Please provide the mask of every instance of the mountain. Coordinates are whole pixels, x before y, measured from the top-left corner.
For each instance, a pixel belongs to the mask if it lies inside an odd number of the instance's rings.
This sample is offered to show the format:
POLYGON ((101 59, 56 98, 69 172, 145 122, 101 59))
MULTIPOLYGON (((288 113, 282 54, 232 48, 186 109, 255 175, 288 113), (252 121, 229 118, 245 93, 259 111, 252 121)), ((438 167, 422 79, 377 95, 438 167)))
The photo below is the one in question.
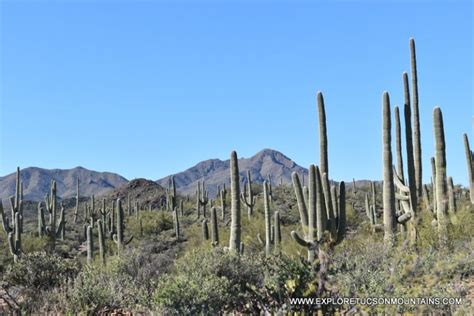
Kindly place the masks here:
MULTIPOLYGON (((76 195, 76 179, 79 178, 80 182, 80 196, 100 195, 116 188, 128 182, 128 180, 118 174, 107 172, 99 172, 86 169, 82 167, 78 167, 71 169, 44 169, 35 167, 31 167, 21 170, 21 181, 23 182, 24 200, 43 200, 45 195, 50 191, 50 184, 51 180, 56 180, 58 196, 62 198, 72 197, 76 195)), ((0 199, 7 199, 15 193, 15 187, 16 173, 13 173, 0 178, 0 199)))
MULTIPOLYGON (((241 180, 246 180, 248 170, 254 183, 263 183, 271 174, 273 186, 281 182, 290 184, 292 172, 297 172, 298 174, 307 176, 307 169, 300 166, 280 152, 270 149, 264 149, 253 156, 249 158, 243 158, 239 159, 239 171, 241 180)), ((210 195, 214 197, 217 191, 217 186, 225 183, 227 186, 230 182, 229 160, 211 159, 199 163, 191 168, 179 173, 173 175, 175 180, 176 186, 181 194, 194 194, 197 186, 198 181, 204 180, 210 195)), ((168 187, 168 182, 171 176, 157 180, 157 183, 164 187, 168 187)))

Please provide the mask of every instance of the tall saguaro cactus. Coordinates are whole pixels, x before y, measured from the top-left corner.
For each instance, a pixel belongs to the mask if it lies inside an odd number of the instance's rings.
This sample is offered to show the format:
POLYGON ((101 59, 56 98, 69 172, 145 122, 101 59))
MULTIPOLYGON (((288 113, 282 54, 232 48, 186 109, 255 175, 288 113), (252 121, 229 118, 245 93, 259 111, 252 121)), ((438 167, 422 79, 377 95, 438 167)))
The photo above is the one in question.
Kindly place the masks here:
POLYGON ((400 178, 401 178, 403 182, 405 178, 404 175, 403 162, 402 149, 401 132, 400 117, 399 110, 398 106, 394 107, 395 129, 396 143, 397 165, 397 172, 400 178))
POLYGON ((92 264, 93 259, 94 255, 94 249, 93 238, 92 225, 88 225, 86 229, 86 234, 87 254, 87 262, 89 265, 92 264))
POLYGON ((422 161, 421 138, 420 122, 419 113, 418 83, 415 43, 414 38, 410 38, 410 54, 412 82, 413 96, 413 132, 414 140, 413 144, 414 148, 414 169, 415 173, 416 193, 417 198, 422 196, 422 161))
POLYGON ((265 223, 265 252, 266 256, 272 255, 271 254, 271 216, 270 205, 268 189, 268 185, 267 181, 264 181, 263 186, 264 207, 265 223))
POLYGON ((341 181, 339 185, 339 190, 338 211, 339 209, 338 216, 338 241, 342 241, 344 239, 346 231, 346 208, 345 204, 346 200, 346 195, 345 182, 341 181))
POLYGON ((436 184, 437 214, 437 220, 440 245, 445 246, 448 240, 446 214, 448 209, 447 184, 446 161, 446 150, 444 128, 443 118, 441 110, 439 107, 435 107, 433 114, 434 133, 435 141, 435 154, 436 176, 436 184))
POLYGON ((411 117, 411 113, 410 96, 409 87, 408 76, 405 71, 403 74, 404 98, 404 112, 405 126, 406 146, 406 150, 407 154, 406 158, 408 177, 408 184, 410 191, 410 198, 412 203, 413 209, 417 209, 418 204, 416 190, 416 176, 414 159, 413 140, 413 135, 411 117))
POLYGON ((124 238, 125 232, 124 214, 120 198, 118 200, 117 198, 116 209, 116 221, 117 219, 116 228, 116 234, 113 235, 113 239, 117 246, 117 251, 120 256, 124 246, 130 243, 133 238, 133 236, 131 236, 126 242, 124 238))
POLYGON ((383 209, 384 231, 384 240, 390 245, 394 245, 395 231, 395 194, 393 174, 392 161, 391 138, 391 115, 389 95, 388 92, 384 92, 383 97, 383 174, 384 178, 383 187, 383 209))
POLYGON ((99 245, 99 251, 100 259, 102 264, 105 264, 105 234, 104 236, 105 230, 105 223, 101 220, 99 219, 97 222, 98 237, 99 245))
POLYGON ((213 207, 211 209, 211 243, 213 246, 217 246, 219 243, 219 234, 218 229, 217 214, 216 209, 217 208, 213 207))
POLYGON ((2 223, 3 228, 7 236, 10 252, 13 257, 15 263, 20 256, 22 252, 21 237, 23 230, 22 223, 23 225, 23 216, 22 212, 23 204, 23 195, 22 184, 20 178, 20 169, 21 168, 17 167, 16 177, 15 192, 14 196, 10 197, 11 211, 11 223, 5 215, 3 207, 1 200, 0 201, 0 212, 2 223))
POLYGON ((324 100, 322 92, 318 92, 317 95, 318 117, 319 119, 319 130, 320 152, 320 169, 321 175, 326 174, 329 178, 328 155, 328 144, 327 137, 326 116, 325 109, 324 100))
POLYGON ((231 190, 231 222, 230 233, 229 250, 239 254, 239 250, 242 248, 241 243, 241 224, 240 203, 239 172, 237 154, 235 151, 231 151, 230 166, 231 190))
POLYGON ((274 216, 274 236, 273 240, 274 244, 274 254, 278 255, 281 251, 281 233, 280 220, 279 211, 275 211, 274 216))
POLYGON ((467 134, 463 134, 463 136, 465 151, 467 165, 468 177, 470 188, 470 196, 471 204, 474 204, 474 152, 472 151, 471 151, 467 134))
POLYGON ((256 203, 256 198, 253 194, 252 187, 252 183, 250 171, 248 169, 247 174, 247 182, 246 187, 242 193, 241 191, 241 197, 242 201, 247 207, 247 211, 249 220, 250 220, 253 213, 253 209, 256 203))
POLYGON ((224 183, 222 190, 219 190, 220 201, 221 205, 221 215, 222 221, 225 217, 226 207, 226 199, 227 191, 224 183))
POLYGON ((40 236, 44 234, 50 238, 51 244, 51 248, 54 249, 56 243, 56 239, 60 237, 64 238, 65 222, 64 206, 62 204, 60 209, 59 224, 57 221, 57 188, 56 181, 52 180, 51 183, 51 189, 50 194, 47 194, 45 198, 45 203, 46 209, 49 214, 49 224, 46 224, 44 217, 44 211, 40 201, 38 205, 38 222, 40 236))
POLYGON ((76 201, 74 213, 73 222, 75 224, 77 223, 77 219, 79 210, 79 200, 80 194, 79 196, 80 190, 80 182, 79 177, 77 177, 76 182, 76 201))

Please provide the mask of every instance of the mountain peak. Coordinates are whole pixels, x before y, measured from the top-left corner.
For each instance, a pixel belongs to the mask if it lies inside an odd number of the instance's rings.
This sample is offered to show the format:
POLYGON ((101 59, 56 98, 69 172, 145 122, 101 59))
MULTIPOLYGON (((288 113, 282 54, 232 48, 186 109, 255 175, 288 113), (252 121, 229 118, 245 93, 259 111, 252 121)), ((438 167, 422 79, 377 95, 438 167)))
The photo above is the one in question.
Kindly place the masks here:
MULTIPOLYGON (((239 168, 241 180, 247 177, 249 171, 254 183, 262 183, 267 180, 271 174, 273 184, 279 183, 280 179, 285 183, 291 182, 291 173, 296 172, 300 174, 307 174, 307 170, 299 166, 289 158, 280 152, 269 148, 266 148, 256 153, 253 157, 239 159, 239 168)), ((173 175, 178 189, 183 194, 194 194, 198 181, 205 181, 208 190, 211 196, 217 194, 217 185, 230 184, 229 160, 210 159, 198 163, 194 166, 182 172, 173 175)), ((165 188, 168 184, 169 176, 156 181, 165 188)))

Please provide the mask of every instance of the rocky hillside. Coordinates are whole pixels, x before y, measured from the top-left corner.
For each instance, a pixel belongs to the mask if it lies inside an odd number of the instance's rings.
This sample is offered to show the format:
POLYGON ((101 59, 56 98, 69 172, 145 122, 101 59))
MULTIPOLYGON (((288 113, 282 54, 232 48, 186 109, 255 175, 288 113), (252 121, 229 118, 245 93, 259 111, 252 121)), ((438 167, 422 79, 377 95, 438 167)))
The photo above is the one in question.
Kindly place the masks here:
MULTIPOLYGON (((47 192, 49 192, 51 180, 56 180, 57 184, 58 196, 65 198, 75 196, 76 192, 76 179, 79 178, 80 182, 80 196, 101 195, 125 184, 129 181, 118 174, 107 172, 99 172, 86 169, 82 167, 78 167, 71 169, 45 169, 34 167, 21 169, 21 178, 24 188, 24 198, 27 200, 42 200, 47 192)), ((0 198, 5 199, 14 194, 15 186, 15 172, 0 178, 0 198)))
MULTIPOLYGON (((264 149, 253 156, 249 158, 243 158, 239 159, 240 177, 245 181, 247 171, 250 171, 253 183, 261 183, 271 175, 273 185, 277 185, 281 181, 285 183, 291 183, 291 173, 295 171, 301 175, 307 175, 307 169, 300 166, 280 152, 270 149, 264 149)), ((229 184, 229 160, 212 159, 201 162, 189 169, 174 175, 176 185, 181 194, 194 194, 198 181, 204 180, 210 195, 214 196, 217 190, 217 185, 229 184)), ((162 187, 167 187, 170 175, 157 181, 162 187)))

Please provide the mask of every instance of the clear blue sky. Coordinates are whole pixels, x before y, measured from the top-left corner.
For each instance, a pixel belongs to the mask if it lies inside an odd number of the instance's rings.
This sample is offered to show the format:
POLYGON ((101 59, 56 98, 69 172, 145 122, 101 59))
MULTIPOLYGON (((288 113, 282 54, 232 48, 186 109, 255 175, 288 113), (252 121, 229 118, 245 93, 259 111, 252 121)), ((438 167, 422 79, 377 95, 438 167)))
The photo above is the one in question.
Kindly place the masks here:
POLYGON ((310 2, 232 1, 222 4, 216 2, 180 1, 176 4, 164 1, 18 1, 0 0, 1 18, 0 45, 1 131, 0 176, 13 172, 15 167, 71 168, 80 165, 90 169, 117 172, 128 178, 141 177, 155 179, 184 170, 202 160, 213 158, 227 159, 231 150, 236 149, 239 156, 249 157, 264 148, 278 149, 304 167, 319 161, 316 102, 316 91, 321 90, 325 95, 328 127, 330 175, 335 179, 382 179, 381 128, 381 101, 383 90, 389 91, 393 105, 402 103, 402 71, 409 71, 409 37, 415 37, 417 46, 424 173, 425 180, 429 181, 430 171, 429 158, 434 154, 432 110, 435 105, 442 106, 446 129, 448 172, 457 183, 467 183, 462 133, 468 133, 474 146, 472 119, 474 111, 473 92, 473 6, 471 1, 393 1, 379 5, 378 1, 318 1, 310 2))

